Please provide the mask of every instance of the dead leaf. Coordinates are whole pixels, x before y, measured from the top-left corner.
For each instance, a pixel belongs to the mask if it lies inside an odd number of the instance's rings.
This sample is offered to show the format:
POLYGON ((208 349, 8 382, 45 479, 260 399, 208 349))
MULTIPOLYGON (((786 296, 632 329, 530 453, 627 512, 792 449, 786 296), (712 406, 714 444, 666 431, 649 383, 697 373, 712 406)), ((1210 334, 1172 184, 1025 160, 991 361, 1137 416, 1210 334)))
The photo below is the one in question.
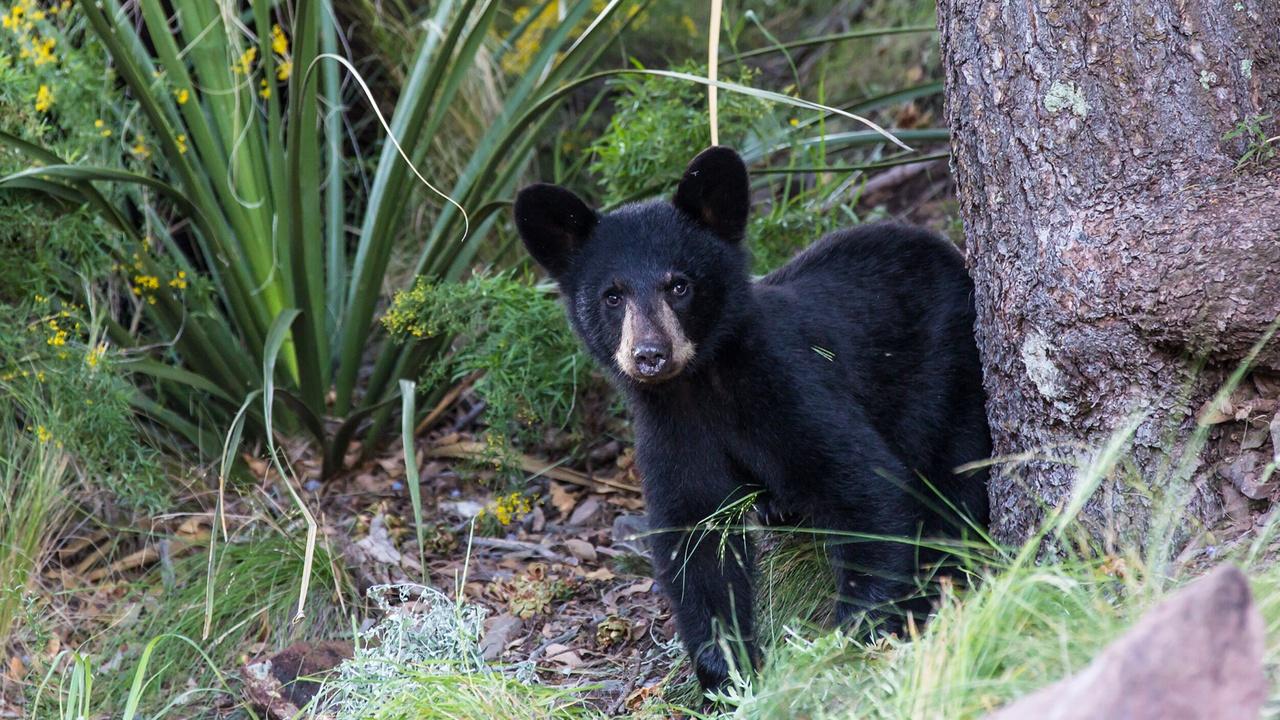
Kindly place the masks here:
POLYGON ((595 581, 607 581, 615 579, 616 575, 607 567, 601 567, 597 569, 583 574, 584 579, 595 581))
POLYGON ((619 592, 619 596, 627 596, 639 593, 647 593, 651 591, 654 583, 653 579, 647 579, 635 583, 625 588, 619 592))
POLYGON ((1272 419, 1269 424, 1269 430, 1273 448, 1273 461, 1280 465, 1280 413, 1277 413, 1272 419))
POLYGON ((573 650, 567 646, 558 643, 554 643, 547 646, 545 653, 545 657, 547 661, 561 666, 566 669, 571 670, 581 667, 583 665, 583 661, 579 655, 573 650))
POLYGON ((630 693, 626 698, 624 704, 627 709, 634 711, 639 709, 650 697, 661 697, 661 683, 655 683, 637 689, 630 693))
POLYGON ((469 519, 478 515, 483 508, 482 504, 478 502, 470 500, 461 500, 459 501, 448 501, 439 503, 439 508, 443 511, 453 514, 464 519, 469 519))
POLYGON ((1229 398, 1219 398, 1215 396, 1206 401, 1197 414, 1198 422, 1203 425, 1214 425, 1234 419, 1234 408, 1229 398))
POLYGON ((370 523, 369 532, 366 537, 353 543, 354 547, 362 557, 371 562, 389 565, 398 565, 401 561, 402 555, 391 540, 384 515, 378 514, 373 517, 370 523))
POLYGON ((619 494, 614 494, 607 497, 607 502, 612 505, 631 511, 637 511, 642 510, 645 506, 644 498, 640 496, 619 494))
POLYGON ((552 480, 549 484, 550 501, 552 505, 562 516, 567 518, 572 512, 577 504, 577 495, 570 491, 568 485, 552 480))
POLYGON ((569 525, 578 526, 585 524, 593 518, 600 509, 600 499, 594 495, 581 502, 569 517, 568 522, 569 525))
POLYGON ((1229 463, 1223 464, 1218 467, 1218 472, 1225 478, 1243 495, 1251 499, 1260 500, 1268 498, 1275 488, 1273 482, 1262 482, 1262 478, 1264 461, 1260 453, 1249 452, 1242 455, 1229 463))
POLYGON ((480 645, 483 659, 487 661, 494 661, 499 659, 502 652, 515 634, 523 624, 521 619, 509 613, 504 613, 485 621, 485 633, 480 645))

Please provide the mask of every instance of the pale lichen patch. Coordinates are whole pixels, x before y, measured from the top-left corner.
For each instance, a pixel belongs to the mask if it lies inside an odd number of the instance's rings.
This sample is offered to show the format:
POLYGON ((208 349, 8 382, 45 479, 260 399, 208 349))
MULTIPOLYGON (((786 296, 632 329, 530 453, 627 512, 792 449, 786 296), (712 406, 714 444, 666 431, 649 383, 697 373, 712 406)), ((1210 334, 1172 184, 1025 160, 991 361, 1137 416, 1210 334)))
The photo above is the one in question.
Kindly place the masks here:
POLYGON ((1252 72, 1253 60, 1249 58, 1245 58, 1240 61, 1240 72, 1242 77, 1247 80, 1251 78, 1252 72))
POLYGON ((1054 399, 1062 396, 1066 390, 1065 378, 1061 370, 1054 364, 1049 355, 1054 349, 1048 338, 1038 331, 1032 331, 1024 339, 1020 349, 1021 357, 1029 377, 1043 396, 1049 399, 1054 399))
POLYGON ((1209 90, 1211 86, 1215 84, 1219 81, 1219 77, 1216 72, 1206 70, 1202 70, 1200 74, 1199 81, 1203 89, 1209 90))
POLYGON ((1073 83, 1064 83, 1060 81, 1054 81, 1044 98, 1044 104, 1047 111, 1054 114, 1066 109, 1078 117, 1085 118, 1089 110, 1089 106, 1080 87, 1073 83))

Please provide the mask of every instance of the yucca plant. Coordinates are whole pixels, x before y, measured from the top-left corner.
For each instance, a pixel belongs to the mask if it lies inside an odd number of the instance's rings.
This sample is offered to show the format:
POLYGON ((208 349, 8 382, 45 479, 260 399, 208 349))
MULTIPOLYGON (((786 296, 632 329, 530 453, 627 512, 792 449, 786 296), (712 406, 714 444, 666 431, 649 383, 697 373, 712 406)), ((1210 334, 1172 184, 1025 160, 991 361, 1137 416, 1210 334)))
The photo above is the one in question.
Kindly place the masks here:
MULTIPOLYGON (((164 343, 164 351, 134 353, 133 369, 147 377, 136 402, 142 410, 193 440, 212 445, 245 396, 265 385, 264 366, 275 365, 276 422, 286 431, 308 430, 330 447, 327 459, 339 459, 357 424, 381 409, 375 421, 386 422, 399 377, 412 376, 433 348, 417 346, 379 352, 381 333, 375 320, 391 258, 410 202, 424 202, 419 185, 435 192, 424 200, 440 208, 413 262, 414 273, 450 280, 468 269, 553 109, 541 100, 590 67, 638 7, 613 0, 591 15, 592 0, 562 3, 563 16, 525 59, 525 73, 506 89, 496 117, 474 119, 485 129, 444 191, 428 182, 431 148, 449 140, 466 80, 480 57, 494 46, 499 4, 496 0, 447 0, 434 8, 390 120, 383 122, 387 138, 376 160, 368 193, 349 190, 346 166, 358 160, 347 151, 343 122, 371 111, 367 88, 350 98, 341 92, 340 79, 354 67, 336 54, 338 30, 331 0, 302 1, 291 8, 268 1, 196 0, 78 2, 89 28, 104 46, 126 94, 120 114, 138 129, 134 156, 152 158, 140 171, 73 164, 14 136, 3 140, 35 161, 30 168, 0 179, 0 187, 44 192, 94 206, 138 251, 122 259, 146 318, 141 338, 117 324, 111 337, 123 347, 164 343), (142 189, 136 206, 114 206, 93 185, 100 182, 127 183, 142 189), (278 362, 266 356, 269 337, 283 333, 278 362), (321 422, 326 415, 344 418, 348 423, 329 435, 321 422), (370 358, 378 358, 367 381, 356 382, 370 358)), ((495 45, 512 48, 530 25, 519 22, 495 45)), ((255 405, 248 414, 248 426, 264 433, 266 413, 255 405)), ((555 0, 545 0, 534 15, 540 15, 555 0)))
MULTIPOLYGON (((311 0, 292 7, 267 0, 81 1, 77 8, 107 53, 125 93, 118 116, 136 135, 133 170, 71 163, 15 136, 0 139, 33 159, 33 166, 0 179, 0 187, 33 190, 91 205, 126 238, 120 263, 131 280, 142 322, 139 331, 112 324, 111 338, 126 349, 139 379, 138 409, 207 449, 221 447, 220 434, 236 416, 259 438, 273 429, 311 432, 325 448, 325 474, 335 471, 357 429, 376 438, 395 411, 399 379, 419 377, 421 367, 446 346, 440 337, 396 345, 387 342, 375 318, 383 302, 394 250, 404 247, 404 222, 411 203, 427 202, 433 214, 408 265, 412 274, 436 281, 458 279, 475 263, 490 231, 565 96, 613 77, 641 74, 703 85, 814 111, 814 119, 796 124, 795 134, 743 150, 753 159, 814 142, 826 148, 906 145, 851 112, 688 73, 640 69, 596 70, 602 52, 648 1, 542 0, 500 33, 498 0, 447 0, 434 7, 389 121, 377 112, 365 82, 353 73, 359 92, 343 92, 342 79, 355 70, 338 52, 338 31, 332 0, 311 0), (485 65, 515 69, 493 112, 478 117, 467 97, 468 78, 485 65), (384 140, 376 160, 351 153, 343 130, 370 115, 377 117, 384 140), (136 187, 132 203, 115 205, 94 188, 98 182, 136 187), (843 116, 865 122, 869 130, 827 134, 823 119, 843 116), (461 167, 441 167, 435 152, 464 142, 461 167), (373 169, 368 187, 356 184, 349 168, 367 159, 373 169), (482 130, 459 133, 460 116, 482 130), (261 389, 266 402, 243 402, 261 389)), ((908 93, 871 99, 851 109, 863 111, 915 95, 908 93)), ((904 132, 903 139, 936 140, 943 131, 904 132)))

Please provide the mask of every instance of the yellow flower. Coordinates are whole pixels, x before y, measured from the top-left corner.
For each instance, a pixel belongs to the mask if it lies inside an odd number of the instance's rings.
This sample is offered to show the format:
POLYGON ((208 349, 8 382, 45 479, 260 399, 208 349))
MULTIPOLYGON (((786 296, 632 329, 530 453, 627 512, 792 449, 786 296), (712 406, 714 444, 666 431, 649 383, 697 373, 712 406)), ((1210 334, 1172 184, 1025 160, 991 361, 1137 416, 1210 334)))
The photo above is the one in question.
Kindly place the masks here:
POLYGON ((491 511, 496 520, 503 526, 509 525, 531 511, 531 507, 529 499, 518 492, 514 492, 504 496, 501 496, 495 500, 491 511))
POLYGON ((149 158, 151 154, 149 149, 145 143, 145 139, 143 135, 140 134, 136 136, 136 143, 132 150, 133 153, 140 159, 145 159, 149 158))
POLYGON ((288 79, 292 73, 293 64, 291 60, 284 60, 276 67, 276 76, 278 80, 283 81, 288 79))
POLYGON ((180 105, 184 105, 188 102, 190 95, 189 90, 185 88, 179 88, 175 93, 176 102, 180 105))
POLYGON ((105 341, 89 351, 85 357, 85 361, 88 366, 92 368, 96 368, 101 359, 104 355, 107 349, 105 341))
POLYGON ((99 130, 101 137, 110 137, 113 133, 110 128, 105 127, 105 121, 101 119, 97 119, 94 123, 95 128, 99 130))
POLYGON ((272 50, 278 55, 285 56, 288 52, 289 46, 287 38, 278 24, 272 26, 272 50))
POLYGON ((38 440, 42 443, 46 443, 52 438, 52 434, 44 425, 38 425, 35 430, 38 440))
POLYGON ((185 271, 179 271, 176 276, 168 282, 169 287, 175 288, 181 290, 186 289, 187 287, 186 275, 185 271))
POLYGON ((188 149, 187 142, 187 136, 184 134, 180 134, 175 139, 178 150, 180 154, 186 154, 188 149))
POLYGON ((266 79, 264 77, 260 83, 259 95, 264 99, 268 99, 271 97, 272 91, 266 79))
POLYGON ((793 117, 789 119, 789 124, 793 127, 798 127, 799 123, 798 119, 793 117))
POLYGON ((51 63, 55 63, 57 59, 53 53, 53 49, 56 44, 56 38, 47 38, 41 41, 32 40, 32 47, 34 51, 34 64, 38 66, 51 63))
POLYGON ((251 72, 253 64, 257 55, 257 47, 250 47, 244 51, 236 62, 232 66, 233 72, 242 75, 247 75, 251 72))
POLYGON ((23 16, 26 9, 24 2, 18 2, 12 6, 10 12, 3 17, 3 26, 7 29, 18 29, 22 22, 23 16))
POLYGON ((41 84, 38 90, 35 105, 36 112, 45 112, 54 104, 54 96, 47 85, 41 84))

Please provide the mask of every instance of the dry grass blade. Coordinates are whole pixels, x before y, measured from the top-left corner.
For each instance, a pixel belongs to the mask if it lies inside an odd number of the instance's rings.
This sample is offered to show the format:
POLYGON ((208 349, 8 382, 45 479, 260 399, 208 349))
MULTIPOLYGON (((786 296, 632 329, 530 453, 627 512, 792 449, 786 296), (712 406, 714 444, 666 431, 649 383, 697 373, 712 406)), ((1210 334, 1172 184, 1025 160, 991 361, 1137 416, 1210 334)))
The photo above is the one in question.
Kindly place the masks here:
MULTIPOLYGON (((623 492, 639 494, 641 490, 637 485, 612 478, 594 477, 578 471, 554 465, 548 465, 544 460, 525 454, 518 454, 515 459, 521 468, 535 477, 544 476, 552 479, 577 485, 600 493, 623 492)), ((428 457, 476 460, 482 460, 488 457, 489 450, 483 442, 462 441, 432 448, 426 452, 428 457)))
POLYGON ((719 145, 718 130, 718 86, 714 83, 718 81, 719 51, 719 41, 723 0, 712 0, 709 27, 708 50, 708 78, 711 83, 708 87, 710 131, 711 145, 719 145))

